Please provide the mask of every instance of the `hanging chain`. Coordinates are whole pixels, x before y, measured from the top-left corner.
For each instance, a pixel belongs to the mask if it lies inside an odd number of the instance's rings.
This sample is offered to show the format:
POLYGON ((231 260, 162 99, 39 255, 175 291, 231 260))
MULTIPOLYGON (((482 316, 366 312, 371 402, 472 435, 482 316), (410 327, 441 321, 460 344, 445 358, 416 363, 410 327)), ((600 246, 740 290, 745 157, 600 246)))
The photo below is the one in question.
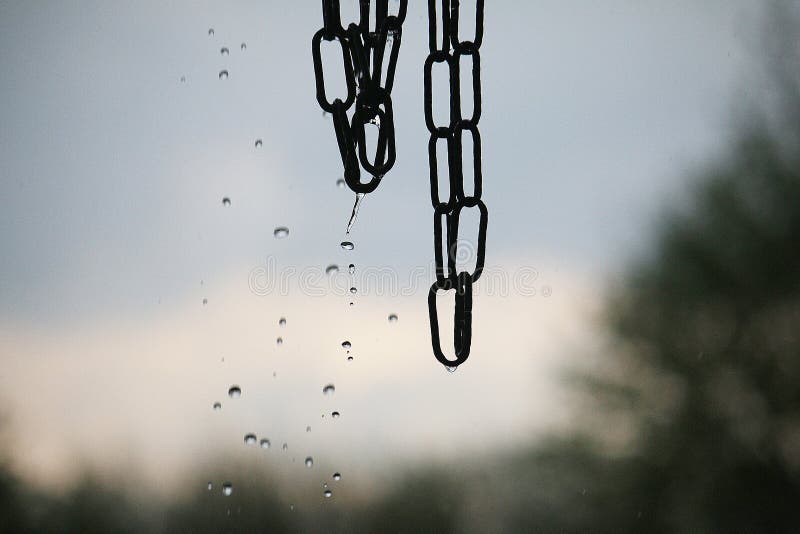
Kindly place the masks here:
POLYGON ((332 114, 336 138, 344 169, 344 180, 355 193, 370 193, 376 189, 381 179, 395 163, 395 138, 391 94, 401 39, 402 25, 407 13, 407 0, 400 0, 397 14, 389 14, 389 0, 375 0, 375 28, 370 29, 371 0, 360 0, 359 24, 352 23, 345 29, 341 21, 339 0, 322 0, 324 26, 312 37, 312 52, 315 72, 317 100, 323 111, 332 114), (347 93, 343 98, 335 98, 331 103, 326 93, 321 55, 321 41, 338 41, 341 47, 347 93), (376 151, 372 163, 368 158, 365 139, 366 124, 375 124, 379 129, 376 151), (367 182, 360 182, 360 166, 373 177, 367 182), (348 120, 347 112, 355 104, 352 120, 348 120), (389 48, 384 80, 383 68, 389 48))
POLYGON ((480 48, 483 36, 484 0, 476 0, 474 40, 460 40, 458 31, 460 12, 459 0, 441 0, 441 43, 437 42, 437 0, 428 0, 429 32, 429 53, 424 68, 424 105, 425 121, 430 134, 428 149, 430 173, 431 199, 434 210, 434 236, 436 279, 429 291, 428 304, 433 352, 439 362, 453 370, 468 358, 471 345, 472 315, 472 286, 480 277, 484 266, 486 233, 488 221, 488 209, 482 201, 481 140, 478 125, 481 113, 480 48), (480 216, 475 268, 472 273, 465 271, 457 272, 459 218, 464 208, 478 208, 480 216), (455 288, 454 339, 455 359, 449 359, 443 354, 440 342, 436 295, 438 291, 446 291, 455 288), (434 63, 447 63, 449 72, 450 101, 448 126, 440 126, 435 123, 433 115, 432 71, 434 63), (472 82, 473 104, 471 117, 462 117, 461 101, 460 62, 463 56, 469 56, 472 63, 472 82), (438 181, 437 143, 441 140, 446 142, 449 179, 449 195, 447 201, 440 200, 438 181), (462 159, 462 138, 465 131, 471 135, 472 143, 473 188, 471 196, 465 193, 462 159), (444 265, 442 216, 446 222, 447 269, 444 265))

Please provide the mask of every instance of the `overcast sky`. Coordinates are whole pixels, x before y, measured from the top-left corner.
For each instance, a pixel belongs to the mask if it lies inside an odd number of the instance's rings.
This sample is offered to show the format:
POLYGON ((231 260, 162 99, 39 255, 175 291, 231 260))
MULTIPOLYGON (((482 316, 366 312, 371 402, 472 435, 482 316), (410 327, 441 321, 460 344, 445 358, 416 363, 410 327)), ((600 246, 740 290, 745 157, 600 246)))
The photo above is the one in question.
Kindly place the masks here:
POLYGON ((248 288, 253 272, 272 258, 282 270, 355 263, 359 274, 369 267, 392 267, 402 281, 417 267, 429 267, 433 253, 426 149, 428 137, 422 113, 422 66, 427 53, 427 19, 422 2, 410 1, 393 93, 398 161, 376 192, 366 198, 352 237, 357 249, 347 254, 339 248, 354 197, 334 184, 342 172, 332 126, 316 104, 309 40, 322 23, 319 1, 286 2, 0 2, 0 199, 0 355, 4 361, 0 390, 12 421, 12 442, 21 471, 42 479, 69 472, 78 455, 113 464, 123 451, 128 461, 148 465, 154 477, 168 477, 163 466, 183 466, 218 449, 240 451, 243 432, 251 427, 328 452, 330 462, 379 457, 447 453, 467 436, 476 448, 523 441, 563 419, 554 368, 600 342, 591 333, 604 282, 643 251, 659 211, 682 192, 693 171, 727 143, 737 108, 760 93, 754 78, 761 3, 748 1, 487 1, 482 64, 483 197, 490 211, 486 266, 513 277, 521 268, 536 269, 535 295, 481 295, 475 302, 474 350, 468 364, 451 376, 443 372, 430 353, 424 293, 432 280, 426 275, 408 296, 357 295, 351 309, 346 296, 256 295, 248 288), (304 435, 331 407, 320 388, 334 379, 343 416, 339 427, 304 435), (211 413, 233 382, 247 384, 238 412, 211 413), (49 441, 22 446, 26 432, 47 427, 49 441), (356 360, 347 364, 339 343, 352 338, 356 360), (277 225, 290 228, 288 239, 273 239, 277 225), (210 444, 186 454, 187 441, 210 444), (397 312, 401 320, 389 326, 387 314, 397 312))

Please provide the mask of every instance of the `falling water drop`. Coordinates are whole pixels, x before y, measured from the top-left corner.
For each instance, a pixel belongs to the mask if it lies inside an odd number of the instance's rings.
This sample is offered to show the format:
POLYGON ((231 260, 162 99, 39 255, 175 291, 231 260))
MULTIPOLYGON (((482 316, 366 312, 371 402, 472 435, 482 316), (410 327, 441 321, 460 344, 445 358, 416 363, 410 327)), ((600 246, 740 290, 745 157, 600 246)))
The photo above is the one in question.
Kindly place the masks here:
POLYGON ((328 384, 322 388, 324 389, 322 390, 324 395, 328 396, 332 395, 335 391, 335 387, 334 384, 328 384))
POLYGON ((210 491, 213 489, 213 485, 211 481, 210 480, 207 484, 207 490, 210 491))
POLYGON ((348 241, 344 241, 342 242, 341 243, 341 247, 342 249, 350 251, 354 249, 354 245, 352 242, 348 241))
POLYGON ((269 449, 271 445, 271 443, 269 439, 263 438, 265 439, 261 439, 260 443, 260 447, 263 449, 269 449))
POLYGON ((180 82, 184 82, 186 81, 186 77, 185 76, 181 76, 180 78, 180 82))
POLYGON ((257 439, 255 434, 249 433, 244 436, 244 443, 248 445, 252 445, 257 443, 257 439))
POLYGON ((445 366, 446 370, 450 373, 452 373, 456 371, 457 367, 458 366, 445 366))
POLYGON ((340 413, 337 411, 333 411, 331 415, 334 419, 336 419, 340 417, 340 413))
POLYGON ((281 317, 278 322, 279 326, 285 326, 286 324, 286 319, 283 317, 281 317))
POLYGON ((333 480, 338 481, 341 479, 341 476, 339 472, 335 472, 333 475, 333 480))
POLYGON ((215 32, 213 28, 209 28, 208 30, 208 34, 209 36, 213 36, 215 32))
POLYGON ((388 320, 390 323, 394 323, 398 321, 398 317, 397 315, 393 313, 388 316, 388 320))
POLYGON ((346 230, 346 234, 349 234, 352 228, 356 221, 360 207, 365 197, 365 193, 357 193, 356 198, 346 230))
POLYGON ((223 206, 227 206, 226 207, 231 205, 231 201, 229 197, 223 197, 222 202, 223 206))
POLYGON ((290 504, 289 507, 290 511, 294 511, 294 504, 290 504))
POLYGON ((278 227, 276 228, 275 228, 273 233, 275 238, 281 239, 286 238, 289 234, 289 229, 285 227, 278 227))
POLYGON ((222 47, 220 50, 221 55, 225 56, 229 55, 229 49, 226 47, 222 47))
POLYGON ((349 274, 353 275, 355 271, 355 265, 351 263, 350 265, 349 263, 348 270, 349 274))
POLYGON ((247 47, 246 43, 243 42, 242 44, 241 42, 240 49, 243 51, 247 49, 247 47))
POLYGON ((341 189, 342 189, 345 187, 346 183, 344 179, 342 178, 338 178, 336 181, 336 186, 341 189))
POLYGON ((330 275, 338 273, 339 269, 338 265, 332 264, 326 267, 325 271, 326 275, 330 275))
POLYGON ((228 71, 223 69, 223 70, 220 71, 218 76, 220 80, 226 80, 229 76, 229 75, 228 71))
POLYGON ((344 349, 349 350, 351 347, 352 346, 350 342, 348 341, 343 341, 341 345, 344 349))
POLYGON ((310 425, 306 427, 306 432, 309 433, 311 432, 311 427, 310 425))
POLYGON ((202 303, 203 305, 207 305, 208 301, 208 299, 207 298, 203 298, 202 303))
POLYGON ((279 346, 283 344, 283 339, 282 337, 278 337, 276 341, 277 345, 279 346))
POLYGON ((213 409, 214 411, 218 411, 221 410, 222 406, 220 402, 215 402, 213 405, 213 409))
POLYGON ((355 287, 351 287, 350 289, 350 293, 353 294, 357 293, 357 288, 355 287))
POLYGON ((313 467, 314 462, 312 457, 308 456, 310 457, 306 457, 305 462, 305 466, 309 468, 313 467))
POLYGON ((228 394, 230 398, 239 398, 241 395, 241 390, 239 386, 237 385, 233 385, 228 389, 228 394))
POLYGON ((230 496, 233 492, 233 485, 229 482, 224 482, 222 486, 222 491, 225 496, 230 496))
POLYGON ((254 146, 257 148, 261 148, 263 145, 263 140, 260 138, 259 138, 255 140, 254 146))
POLYGON ((353 361, 354 357, 353 359, 353 356, 348 356, 347 359, 347 361, 353 361))
POLYGON ((332 495, 332 491, 329 489, 325 489, 323 493, 324 497, 326 498, 330 498, 332 495))
POLYGON ((282 448, 283 451, 287 451, 288 449, 288 445, 287 443, 283 443, 282 448))

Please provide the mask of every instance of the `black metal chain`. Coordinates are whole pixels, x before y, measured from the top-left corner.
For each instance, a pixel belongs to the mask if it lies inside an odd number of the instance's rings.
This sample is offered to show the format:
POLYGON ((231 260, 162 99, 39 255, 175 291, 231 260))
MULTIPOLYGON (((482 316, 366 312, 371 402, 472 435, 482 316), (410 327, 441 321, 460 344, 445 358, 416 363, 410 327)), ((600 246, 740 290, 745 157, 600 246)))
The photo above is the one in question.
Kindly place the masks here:
POLYGON ((437 0, 428 0, 429 32, 429 53, 424 68, 424 99, 425 121, 430 134, 428 146, 430 173, 431 200, 434 210, 434 236, 436 279, 429 291, 428 300, 432 345, 437 360, 452 370, 466 360, 470 354, 472 331, 472 286, 480 277, 484 266, 486 233, 488 221, 488 209, 482 201, 481 140, 478 125, 481 113, 480 48, 483 36, 484 0, 476 0, 475 36, 472 40, 459 40, 460 0, 441 0, 441 43, 437 43, 437 0), (480 216, 475 270, 471 273, 464 271, 457 273, 459 219, 463 208, 477 208, 480 216), (454 337, 455 359, 448 359, 441 349, 436 298, 437 291, 455 289, 454 337), (432 71, 434 63, 447 63, 449 72, 450 92, 450 117, 448 126, 436 126, 433 115, 432 71), (471 117, 463 119, 461 107, 460 60, 463 56, 470 56, 472 63, 473 108, 471 117), (449 195, 446 203, 439 198, 437 148, 438 140, 445 140, 447 146, 449 181, 449 195), (474 183, 472 195, 465 194, 462 160, 462 138, 465 131, 472 136, 473 155, 472 159, 474 183), (442 216, 446 219, 447 270, 443 260, 442 216))
POLYGON ((375 28, 370 29, 371 0, 360 0, 359 22, 349 24, 346 30, 342 24, 339 0, 322 0, 324 26, 312 37, 312 51, 315 73, 317 100, 324 111, 332 114, 336 138, 344 169, 344 180, 355 193, 369 193, 375 190, 383 177, 395 163, 395 137, 391 93, 401 40, 402 27, 407 11, 407 0, 400 0, 397 14, 389 14, 389 0, 375 0, 375 28), (335 98, 332 103, 326 94, 321 53, 321 41, 337 40, 341 46, 347 94, 344 98, 335 98), (375 157, 370 161, 366 151, 365 128, 366 124, 376 124, 379 130, 375 157), (361 182, 359 162, 362 168, 373 177, 367 182, 361 182), (387 46, 389 48, 385 79, 382 79, 387 46), (352 119, 348 121, 347 112, 355 102, 355 109, 352 119))

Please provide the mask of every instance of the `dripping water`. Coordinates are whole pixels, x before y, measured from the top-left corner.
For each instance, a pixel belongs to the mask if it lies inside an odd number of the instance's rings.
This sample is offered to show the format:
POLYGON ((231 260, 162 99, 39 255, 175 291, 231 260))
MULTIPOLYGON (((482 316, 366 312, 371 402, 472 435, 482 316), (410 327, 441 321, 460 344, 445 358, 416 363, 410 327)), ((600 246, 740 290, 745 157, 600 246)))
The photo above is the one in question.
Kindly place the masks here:
POLYGON ((354 203, 349 221, 346 230, 346 234, 350 234, 351 229, 356 221, 358 214, 360 208, 365 195, 364 193, 356 193, 356 199, 354 203))

